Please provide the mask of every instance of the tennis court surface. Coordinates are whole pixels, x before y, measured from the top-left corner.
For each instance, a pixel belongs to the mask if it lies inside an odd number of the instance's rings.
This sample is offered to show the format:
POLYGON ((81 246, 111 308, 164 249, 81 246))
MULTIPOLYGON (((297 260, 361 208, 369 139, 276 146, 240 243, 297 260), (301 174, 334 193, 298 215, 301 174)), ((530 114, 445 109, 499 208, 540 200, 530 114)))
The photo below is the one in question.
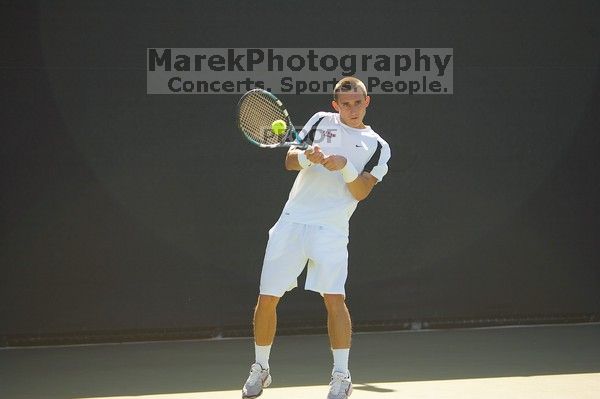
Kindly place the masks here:
MULTIPOLYGON (((359 333, 354 335, 350 364, 355 388, 352 399, 389 398, 528 398, 592 399, 600 397, 600 324, 569 325, 405 332, 359 333)), ((103 398, 220 399, 241 397, 240 390, 253 360, 252 339, 221 339, 216 340, 180 341, 27 348, 8 348, 0 350, 0 398, 103 398)), ((326 335, 277 337, 270 361, 274 382, 260 398, 325 398, 331 366, 331 358, 326 335)))

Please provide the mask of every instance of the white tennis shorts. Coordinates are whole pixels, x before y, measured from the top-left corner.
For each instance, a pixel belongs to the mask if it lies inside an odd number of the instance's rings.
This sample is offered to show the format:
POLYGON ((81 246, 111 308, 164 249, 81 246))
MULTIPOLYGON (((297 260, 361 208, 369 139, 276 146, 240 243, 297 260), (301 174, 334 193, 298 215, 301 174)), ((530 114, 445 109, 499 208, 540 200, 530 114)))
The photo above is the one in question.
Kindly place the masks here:
POLYGON ((269 231, 269 237, 262 269, 260 285, 260 294, 282 297, 285 292, 297 287, 297 280, 308 260, 308 268, 305 289, 317 292, 321 294, 340 294, 345 295, 345 285, 348 268, 348 236, 325 226, 309 225, 279 220, 269 231))

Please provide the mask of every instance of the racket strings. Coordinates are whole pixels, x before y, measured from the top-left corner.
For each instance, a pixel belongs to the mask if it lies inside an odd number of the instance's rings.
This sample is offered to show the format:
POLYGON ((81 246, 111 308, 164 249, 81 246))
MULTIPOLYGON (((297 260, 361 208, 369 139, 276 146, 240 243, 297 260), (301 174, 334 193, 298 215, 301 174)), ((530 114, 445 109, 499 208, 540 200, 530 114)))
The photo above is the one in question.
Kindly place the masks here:
POLYGON ((271 145, 281 143, 284 137, 283 135, 278 135, 272 132, 271 127, 272 122, 279 119, 288 120, 286 112, 282 110, 275 100, 259 92, 250 92, 242 100, 239 107, 239 123, 242 131, 252 140, 260 144, 271 145))

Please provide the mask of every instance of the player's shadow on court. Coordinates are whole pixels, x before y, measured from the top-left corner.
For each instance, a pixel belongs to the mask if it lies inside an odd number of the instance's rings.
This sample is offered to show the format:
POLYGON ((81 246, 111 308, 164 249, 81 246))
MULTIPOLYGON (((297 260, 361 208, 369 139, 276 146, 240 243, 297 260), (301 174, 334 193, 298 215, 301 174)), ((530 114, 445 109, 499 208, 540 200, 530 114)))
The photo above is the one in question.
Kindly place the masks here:
POLYGON ((395 392, 395 390, 391 389, 383 388, 375 386, 377 385, 366 384, 362 384, 355 382, 354 385, 353 389, 356 390, 361 390, 370 392, 381 393, 386 393, 395 392))

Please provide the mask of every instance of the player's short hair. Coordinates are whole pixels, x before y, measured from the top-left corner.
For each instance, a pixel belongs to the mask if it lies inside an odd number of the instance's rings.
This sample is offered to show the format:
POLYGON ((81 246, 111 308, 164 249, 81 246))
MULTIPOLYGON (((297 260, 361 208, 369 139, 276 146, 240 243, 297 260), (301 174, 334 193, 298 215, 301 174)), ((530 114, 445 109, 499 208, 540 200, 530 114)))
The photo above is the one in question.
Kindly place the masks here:
POLYGON ((362 81, 354 77, 345 77, 339 81, 335 86, 333 94, 334 100, 337 101, 337 97, 340 92, 362 92, 365 97, 367 96, 367 91, 366 87, 362 81))

